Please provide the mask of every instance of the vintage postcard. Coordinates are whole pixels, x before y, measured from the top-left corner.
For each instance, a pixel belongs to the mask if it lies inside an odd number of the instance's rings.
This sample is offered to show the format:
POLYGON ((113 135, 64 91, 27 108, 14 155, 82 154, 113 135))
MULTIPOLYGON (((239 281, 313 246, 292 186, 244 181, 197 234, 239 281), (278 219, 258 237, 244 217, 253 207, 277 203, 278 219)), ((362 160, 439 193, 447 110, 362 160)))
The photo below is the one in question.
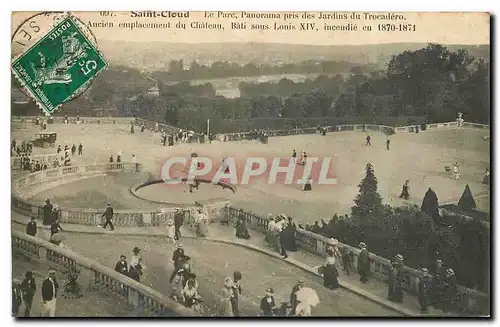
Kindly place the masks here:
POLYGON ((489 13, 331 12, 176 12, 172 11, 86 12, 12 12, 11 140, 12 312, 13 317, 258 317, 491 317, 490 219, 491 215, 490 20, 489 13))

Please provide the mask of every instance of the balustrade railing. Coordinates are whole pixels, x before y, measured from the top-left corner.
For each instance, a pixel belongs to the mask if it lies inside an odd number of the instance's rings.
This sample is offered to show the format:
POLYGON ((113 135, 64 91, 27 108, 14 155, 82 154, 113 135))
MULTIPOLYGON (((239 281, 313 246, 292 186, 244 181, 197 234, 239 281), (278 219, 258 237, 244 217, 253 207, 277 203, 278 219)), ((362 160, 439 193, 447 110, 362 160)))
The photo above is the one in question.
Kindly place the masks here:
MULTIPOLYGON (((348 125, 325 126, 326 132, 360 131, 364 130, 367 131, 377 131, 384 132, 388 134, 398 133, 415 132, 415 125, 403 126, 392 126, 369 124, 351 124, 348 125)), ((268 136, 272 137, 277 136, 285 136, 296 135, 313 134, 318 133, 317 128, 295 128, 297 129, 277 130, 267 131, 268 136)), ((244 132, 240 133, 236 133, 220 134, 216 136, 217 140, 225 142, 246 140, 250 138, 251 134, 250 132, 244 132)), ((444 128, 458 128, 458 122, 450 122, 431 124, 426 124, 426 129, 430 130, 444 128)), ((489 129, 489 125, 470 123, 466 123, 462 123, 462 127, 469 128, 489 129)))
MULTIPOLYGON (((483 314, 489 314, 489 295, 475 290, 459 286, 459 309, 468 312, 483 314)), ((326 250, 330 240, 325 237, 303 229, 298 227, 295 235, 298 246, 303 249, 321 256, 326 256, 326 250)), ((249 227, 261 231, 266 231, 269 220, 258 215, 228 206, 225 209, 226 215, 226 219, 230 220, 239 217, 245 218, 249 227)), ((387 283, 391 264, 390 260, 383 258, 370 252, 370 257, 371 275, 378 280, 387 283)), ((405 290, 413 294, 418 294, 418 282, 420 274, 418 270, 405 266, 403 270, 404 286, 405 290)), ((360 249, 338 242, 339 249, 345 248, 354 255, 353 265, 356 267, 360 249)))
POLYGON ((135 281, 101 264, 96 261, 82 256, 69 250, 55 245, 48 242, 22 233, 17 231, 12 231, 12 247, 14 258, 18 255, 41 261, 46 262, 61 268, 72 269, 76 269, 90 279, 90 289, 113 294, 119 297, 124 301, 150 316, 181 316, 186 317, 195 316, 199 316, 197 313, 172 300, 166 296, 141 283, 135 281))
MULTIPOLYGON (((30 188, 37 184, 63 181, 67 178, 111 172, 130 172, 135 173, 140 171, 140 164, 128 163, 101 163, 99 164, 91 164, 76 166, 62 167, 54 169, 39 171, 20 178, 12 182, 12 190, 11 201, 12 209, 25 215, 43 219, 44 215, 44 204, 31 201, 23 198, 21 194, 24 189, 30 188)), ((169 219, 173 219, 175 214, 174 208, 159 208, 156 210, 143 211, 137 210, 114 210, 113 223, 118 226, 138 226, 136 227, 166 225, 169 219)), ((102 223, 102 216, 104 212, 104 208, 97 209, 93 208, 76 208, 58 207, 58 215, 61 222, 64 223, 79 224, 93 226, 102 223)), ((223 214, 224 206, 212 204, 206 207, 209 218, 212 220, 219 217, 223 214)), ((205 206, 201 203, 193 206, 183 208, 186 224, 193 224, 194 220, 194 216, 192 212, 196 207, 205 206)))

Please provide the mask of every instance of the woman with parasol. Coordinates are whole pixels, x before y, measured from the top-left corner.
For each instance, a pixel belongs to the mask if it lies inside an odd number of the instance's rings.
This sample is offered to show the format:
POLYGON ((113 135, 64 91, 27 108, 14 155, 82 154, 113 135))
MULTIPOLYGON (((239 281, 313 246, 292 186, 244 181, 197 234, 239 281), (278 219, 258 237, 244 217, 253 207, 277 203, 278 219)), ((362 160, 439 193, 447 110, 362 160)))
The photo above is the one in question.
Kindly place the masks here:
POLYGON ((297 301, 299 302, 295 310, 295 316, 311 316, 311 308, 317 306, 320 302, 319 298, 315 290, 305 287, 296 292, 297 301))

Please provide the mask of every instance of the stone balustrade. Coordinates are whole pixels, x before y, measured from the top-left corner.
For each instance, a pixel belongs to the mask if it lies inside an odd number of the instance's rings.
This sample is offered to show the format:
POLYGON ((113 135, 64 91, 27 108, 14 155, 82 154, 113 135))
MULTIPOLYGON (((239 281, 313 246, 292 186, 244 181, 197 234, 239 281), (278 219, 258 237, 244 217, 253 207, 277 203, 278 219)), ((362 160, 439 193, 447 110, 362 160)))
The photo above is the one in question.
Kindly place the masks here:
MULTIPOLYGON (((99 164, 88 164, 84 165, 63 167, 35 172, 12 181, 12 192, 11 201, 12 209, 25 215, 34 216, 43 220, 43 203, 36 203, 26 199, 23 193, 31 194, 27 188, 31 189, 40 184, 49 184, 52 186, 63 184, 76 179, 91 176, 97 176, 111 172, 122 172, 135 173, 140 171, 142 165, 131 163, 103 163, 99 164)), ((117 226, 155 226, 166 225, 169 219, 173 219, 175 212, 173 207, 147 211, 133 210, 114 210, 113 223, 117 226)), ((59 218, 62 223, 66 223, 88 225, 95 225, 102 222, 102 215, 105 208, 74 208, 58 207, 59 218)), ((221 201, 219 204, 211 203, 207 211, 210 220, 218 219, 222 214, 226 202, 221 201)), ((192 223, 194 219, 193 213, 195 208, 204 205, 199 203, 198 205, 186 206, 182 209, 184 212, 186 224, 192 223)))
POLYGON ((32 260, 36 260, 65 269, 76 269, 87 277, 90 282, 89 289, 96 291, 100 291, 117 296, 126 302, 150 316, 181 316, 185 317, 194 316, 198 316, 198 314, 145 285, 135 281, 101 264, 94 260, 84 257, 69 250, 55 245, 43 240, 22 233, 17 231, 12 231, 12 249, 14 257, 18 255, 26 257, 32 260))
MULTIPOLYGON (((415 132, 415 125, 403 126, 395 126, 397 127, 383 125, 367 124, 364 125, 360 124, 352 124, 348 125, 325 126, 327 132, 362 131, 364 126, 366 131, 377 131, 388 133, 386 134, 415 132)), ((311 128, 301 128, 282 130, 277 130, 267 131, 269 137, 278 136, 302 135, 304 134, 313 134, 317 133, 317 129, 313 127, 311 128)), ((248 139, 251 133, 247 132, 237 133, 221 134, 217 135, 217 140, 224 142, 237 141, 248 139)), ((427 124, 426 128, 430 130, 446 128, 458 128, 458 122, 450 122, 431 124, 427 124)), ((462 127, 467 128, 489 129, 489 125, 470 123, 463 122, 462 127)))
MULTIPOLYGON (((489 305, 490 300, 489 295, 475 290, 459 286, 459 309, 468 312, 476 314, 489 314, 490 310, 489 305)), ((303 229, 298 228, 296 234, 296 241, 298 246, 304 250, 314 253, 321 256, 326 256, 326 249, 329 243, 329 239, 325 237, 303 229)), ((230 220, 239 217, 245 218, 249 227, 261 231, 267 231, 268 219, 249 212, 246 212, 241 209, 226 206, 226 219, 230 220)), ((390 260, 383 258, 372 253, 370 253, 371 276, 383 282, 387 282, 391 265, 390 260)), ((404 278, 404 286, 405 290, 413 294, 418 294, 418 282, 420 274, 418 270, 405 266, 403 270, 404 278)), ((346 249, 354 254, 354 267, 357 267, 357 260, 360 249, 339 242, 338 247, 346 249)))

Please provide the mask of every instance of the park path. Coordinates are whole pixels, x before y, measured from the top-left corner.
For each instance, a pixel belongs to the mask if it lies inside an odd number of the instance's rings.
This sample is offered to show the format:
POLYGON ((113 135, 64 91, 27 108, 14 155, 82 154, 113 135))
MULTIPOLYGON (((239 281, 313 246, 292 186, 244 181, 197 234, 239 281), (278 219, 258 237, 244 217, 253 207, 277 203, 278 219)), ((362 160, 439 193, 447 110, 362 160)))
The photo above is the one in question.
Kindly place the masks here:
MULTIPOLYGON (((100 227, 71 224, 63 224, 64 231, 81 234, 107 234, 108 243, 100 243, 99 238, 91 238, 87 235, 69 237, 65 244, 72 247, 83 254, 100 259, 105 251, 100 251, 104 247, 115 247, 117 253, 110 257, 106 258, 107 262, 102 263, 109 265, 114 263, 121 252, 128 253, 132 247, 141 244, 163 256, 159 265, 163 271, 158 274, 166 274, 165 266, 170 265, 171 254, 174 249, 174 245, 165 245, 165 229, 161 227, 117 227, 113 232, 104 230, 100 227), (163 248, 162 250, 156 249, 156 245, 163 248), (93 247, 84 246, 93 243, 93 247)), ((252 239, 248 240, 242 240, 235 237, 234 228, 211 224, 206 239, 215 242, 237 245, 272 256, 272 260, 262 260, 260 266, 254 268, 258 270, 263 269, 262 274, 278 271, 294 270, 293 275, 308 278, 321 292, 326 291, 321 285, 321 279, 317 272, 317 268, 323 263, 324 259, 312 253, 303 251, 291 252, 286 260, 281 259, 279 254, 265 245, 263 234, 257 231, 251 230, 252 239), (285 269, 280 265, 287 262, 285 269), (302 270, 301 274, 297 269, 302 270)), ((365 284, 360 283, 358 273, 347 275, 341 271, 339 280, 343 287, 357 296, 352 299, 353 303, 349 304, 354 310, 348 309, 347 313, 355 315, 357 306, 366 307, 369 302, 379 303, 380 316, 392 315, 396 312, 406 315, 415 316, 421 315, 417 298, 411 294, 405 293, 403 304, 396 304, 387 300, 387 285, 374 279, 365 284)), ((187 226, 183 231, 185 247, 200 258, 194 262, 209 261, 221 256, 214 256, 210 251, 218 251, 207 243, 203 244, 204 251, 199 248, 203 240, 195 237, 194 233, 187 226)), ((27 221, 27 217, 12 211, 14 229, 22 229, 27 221)), ((158 284, 160 292, 169 292, 169 286, 163 281, 158 284)), ((333 309, 327 314, 347 315, 341 311, 333 309)), ((441 311, 433 310, 426 315, 442 315, 441 311)), ((216 268, 213 272, 217 273, 217 264, 224 265, 222 261, 211 264, 216 268)), ((250 257, 260 257, 248 252, 248 262, 252 261, 250 257)), ((295 281, 289 275, 289 288, 295 281)), ((227 246, 218 248, 226 251, 232 248, 227 246)), ((284 293, 289 292, 288 288, 282 295, 288 297, 284 293)), ((374 314, 370 312, 365 313, 369 316, 374 314)), ((245 261, 241 269, 245 269, 245 261)), ((361 308, 360 313, 366 311, 361 308)), ((225 258, 226 262, 232 259, 225 258)), ((251 299, 254 303, 257 298, 251 299)), ((158 261, 157 257, 152 261, 158 261)), ((213 285, 213 279, 209 282, 213 285)))

